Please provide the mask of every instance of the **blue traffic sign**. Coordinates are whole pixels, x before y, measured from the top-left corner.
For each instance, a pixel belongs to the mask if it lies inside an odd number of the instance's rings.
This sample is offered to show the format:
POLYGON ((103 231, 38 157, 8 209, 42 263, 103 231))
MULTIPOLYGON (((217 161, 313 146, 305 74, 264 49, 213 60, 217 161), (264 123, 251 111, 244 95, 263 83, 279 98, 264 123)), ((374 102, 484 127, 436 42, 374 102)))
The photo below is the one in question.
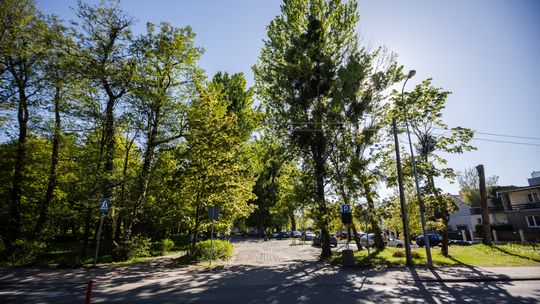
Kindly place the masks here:
POLYGON ((107 213, 110 205, 110 200, 107 198, 102 198, 100 202, 100 212, 103 213, 107 213))
POLYGON ((351 213, 351 208, 349 204, 341 204, 341 213, 351 213))

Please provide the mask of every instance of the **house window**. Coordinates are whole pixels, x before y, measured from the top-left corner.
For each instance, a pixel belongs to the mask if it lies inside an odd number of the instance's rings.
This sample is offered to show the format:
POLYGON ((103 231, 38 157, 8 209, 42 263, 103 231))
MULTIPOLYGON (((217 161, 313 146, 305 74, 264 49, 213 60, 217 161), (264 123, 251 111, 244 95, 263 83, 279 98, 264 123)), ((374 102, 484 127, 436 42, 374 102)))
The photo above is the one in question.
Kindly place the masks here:
POLYGON ((526 216, 528 227, 540 227, 540 216, 526 216))
POLYGON ((534 202, 540 202, 539 196, 537 192, 533 192, 533 198, 534 202))
POLYGON ((481 224, 482 223, 482 219, 481 218, 477 218, 477 224, 481 224))
POLYGON ((531 203, 533 202, 533 195, 530 193, 527 194, 528 202, 531 203))

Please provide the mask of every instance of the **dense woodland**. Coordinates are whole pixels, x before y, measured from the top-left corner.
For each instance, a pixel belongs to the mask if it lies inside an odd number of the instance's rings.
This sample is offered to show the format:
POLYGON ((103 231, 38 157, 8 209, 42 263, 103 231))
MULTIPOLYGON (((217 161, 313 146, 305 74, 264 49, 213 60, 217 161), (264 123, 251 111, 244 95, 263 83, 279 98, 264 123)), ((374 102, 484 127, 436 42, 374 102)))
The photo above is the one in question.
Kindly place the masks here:
MULTIPOLYGON (((322 259, 331 255, 328 233, 340 228, 339 203, 354 205, 355 231, 365 221, 378 236, 376 245, 383 247, 380 222, 391 231, 402 231, 398 197, 381 201, 378 192, 382 186, 396 188, 396 167, 391 122, 394 118, 402 135, 407 117, 415 146, 423 199, 427 205, 429 225, 444 234, 454 201, 436 186, 436 177, 454 179, 454 171, 445 165, 444 155, 474 149, 468 143, 474 134, 467 128, 446 126, 442 114, 449 91, 433 86, 431 78, 421 81, 408 93, 400 86, 411 76, 397 61, 397 56, 383 48, 370 49, 361 46, 355 29, 359 15, 356 1, 326 0, 284 0, 280 14, 270 23, 258 61, 253 66, 256 86, 248 88, 244 74, 226 70, 209 76, 197 65, 204 46, 194 45, 195 34, 190 27, 177 28, 166 22, 147 25, 146 33, 132 34, 133 19, 114 1, 93 6, 80 2, 71 21, 41 14, 31 0, 2 0, 0 12, 0 121, 2 132, 0 148, 0 227, 2 259, 8 259, 18 252, 45 251, 58 243, 69 242, 83 260, 93 254, 100 218, 99 201, 106 197, 112 203, 103 220, 102 252, 116 260, 127 260, 141 243, 182 236, 188 241, 208 232, 207 206, 219 206, 221 210, 215 231, 228 235, 232 228, 257 227, 261 231, 309 228, 322 233, 322 259)), ((419 233, 418 206, 415 202, 410 155, 405 144, 401 145, 411 233, 419 233)))

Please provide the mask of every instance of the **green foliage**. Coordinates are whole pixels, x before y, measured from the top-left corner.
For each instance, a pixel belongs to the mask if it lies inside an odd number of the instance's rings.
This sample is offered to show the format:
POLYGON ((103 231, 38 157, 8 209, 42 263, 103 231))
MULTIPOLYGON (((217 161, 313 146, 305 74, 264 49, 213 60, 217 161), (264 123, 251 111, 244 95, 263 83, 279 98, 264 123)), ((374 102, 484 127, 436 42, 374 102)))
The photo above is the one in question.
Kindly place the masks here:
POLYGON ((144 257, 149 256, 150 244, 151 246, 150 238, 145 237, 141 235, 137 235, 126 241, 122 245, 113 251, 113 255, 115 256, 115 260, 120 260, 124 261, 139 257, 144 257))
POLYGON ((175 244, 171 239, 162 239, 158 244, 158 249, 161 255, 165 254, 173 248, 174 248, 175 244))
MULTIPOLYGON (((355 28, 359 18, 356 1, 332 1, 314 0, 312 1, 286 1, 281 7, 281 14, 270 23, 264 47, 254 68, 257 92, 263 101, 271 121, 275 126, 275 133, 288 144, 290 150, 298 153, 305 175, 311 177, 307 184, 313 187, 309 194, 313 196, 314 214, 323 233, 327 233, 329 219, 327 215, 330 207, 325 196, 327 179, 331 177, 332 168, 328 157, 339 147, 336 143, 345 129, 353 130, 364 123, 363 115, 371 110, 373 100, 380 100, 380 93, 399 78, 401 69, 391 60, 382 64, 377 63, 378 53, 371 53, 358 47, 358 39, 355 28)), ((324 242, 322 256, 332 255, 328 244, 324 242)))
MULTIPOLYGON (((233 246, 230 242, 221 240, 212 240, 212 259, 229 260, 233 255, 233 246)), ((195 261, 205 261, 210 259, 210 240, 206 240, 201 242, 196 243, 194 248, 190 254, 190 257, 195 261)))
POLYGON ((24 266, 29 265, 35 262, 38 255, 42 253, 46 246, 44 242, 33 240, 19 239, 18 238, 10 249, 8 258, 7 259, 8 263, 14 266, 24 266))
POLYGON ((252 191, 255 180, 250 167, 251 162, 247 156, 244 141, 240 134, 237 116, 227 111, 228 103, 222 101, 222 94, 219 87, 211 84, 206 88, 198 85, 198 97, 193 102, 188 112, 188 121, 189 127, 186 136, 186 145, 184 155, 179 161, 179 184, 182 190, 181 194, 189 215, 189 224, 191 232, 200 230, 201 226, 208 227, 209 221, 202 223, 206 216, 207 207, 214 205, 219 206, 221 210, 217 225, 218 230, 228 228, 234 220, 248 216, 252 209, 247 202, 254 197, 252 191))
MULTIPOLYGON (((458 171, 457 178, 460 187, 461 187, 460 191, 463 195, 463 199, 464 203, 474 207, 480 207, 480 200, 479 179, 478 174, 476 168, 466 168, 462 171, 458 171)), ((493 175, 486 178, 486 187, 488 188, 488 192, 495 187, 496 187, 499 176, 493 175)))

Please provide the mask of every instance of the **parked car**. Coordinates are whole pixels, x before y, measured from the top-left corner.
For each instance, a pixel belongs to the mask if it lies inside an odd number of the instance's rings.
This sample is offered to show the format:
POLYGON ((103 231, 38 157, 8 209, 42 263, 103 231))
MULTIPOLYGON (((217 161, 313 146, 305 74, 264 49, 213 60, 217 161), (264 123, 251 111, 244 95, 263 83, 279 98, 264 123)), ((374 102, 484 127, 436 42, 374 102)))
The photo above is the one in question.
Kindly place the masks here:
MULTIPOLYGON (((398 239, 391 237, 387 236, 383 234, 383 242, 388 246, 396 247, 400 248, 404 247, 404 242, 398 239)), ((370 233, 368 234, 364 234, 360 237, 360 241, 363 246, 367 246, 368 243, 370 247, 373 247, 375 242, 374 239, 374 233, 370 233)))
POLYGON ((271 235, 272 238, 279 238, 280 234, 277 232, 273 232, 271 235))
POLYGON ((311 231, 305 231, 303 236, 303 239, 309 241, 313 240, 314 236, 315 238, 315 233, 314 233, 311 231))
POLYGON ((280 238, 289 238, 291 234, 291 233, 292 232, 284 231, 280 233, 280 238))
POLYGON ((302 237, 302 233, 299 231, 293 231, 292 233, 292 237, 296 238, 300 238, 302 237))
MULTIPOLYGON (((368 234, 364 234, 364 235, 360 237, 360 242, 362 246, 366 246, 366 248, 369 244, 369 247, 373 247, 374 245, 374 238, 375 234, 374 233, 370 233, 368 234)), ((384 236, 383 239, 384 241, 384 236)))
MULTIPOLYGON (((438 234, 428 234, 429 244, 431 246, 441 246, 442 244, 442 237, 438 234)), ((416 239, 416 242, 419 247, 423 247, 425 244, 424 236, 423 235, 419 235, 416 239)))
MULTIPOLYGON (((321 236, 322 235, 318 234, 313 238, 312 243, 315 246, 321 246, 321 236)), ((337 242, 338 242, 336 237, 332 234, 330 234, 330 245, 332 245, 335 247, 337 247, 337 242)))
POLYGON ((404 247, 404 242, 398 239, 396 239, 392 237, 387 237, 387 246, 390 246, 400 248, 404 247))
POLYGON ((454 245, 467 246, 471 246, 472 244, 472 242, 471 241, 457 240, 449 240, 449 245, 454 245))
POLYGON ((346 239, 348 238, 348 234, 346 230, 341 230, 343 231, 338 231, 336 234, 336 238, 341 239, 346 239))

